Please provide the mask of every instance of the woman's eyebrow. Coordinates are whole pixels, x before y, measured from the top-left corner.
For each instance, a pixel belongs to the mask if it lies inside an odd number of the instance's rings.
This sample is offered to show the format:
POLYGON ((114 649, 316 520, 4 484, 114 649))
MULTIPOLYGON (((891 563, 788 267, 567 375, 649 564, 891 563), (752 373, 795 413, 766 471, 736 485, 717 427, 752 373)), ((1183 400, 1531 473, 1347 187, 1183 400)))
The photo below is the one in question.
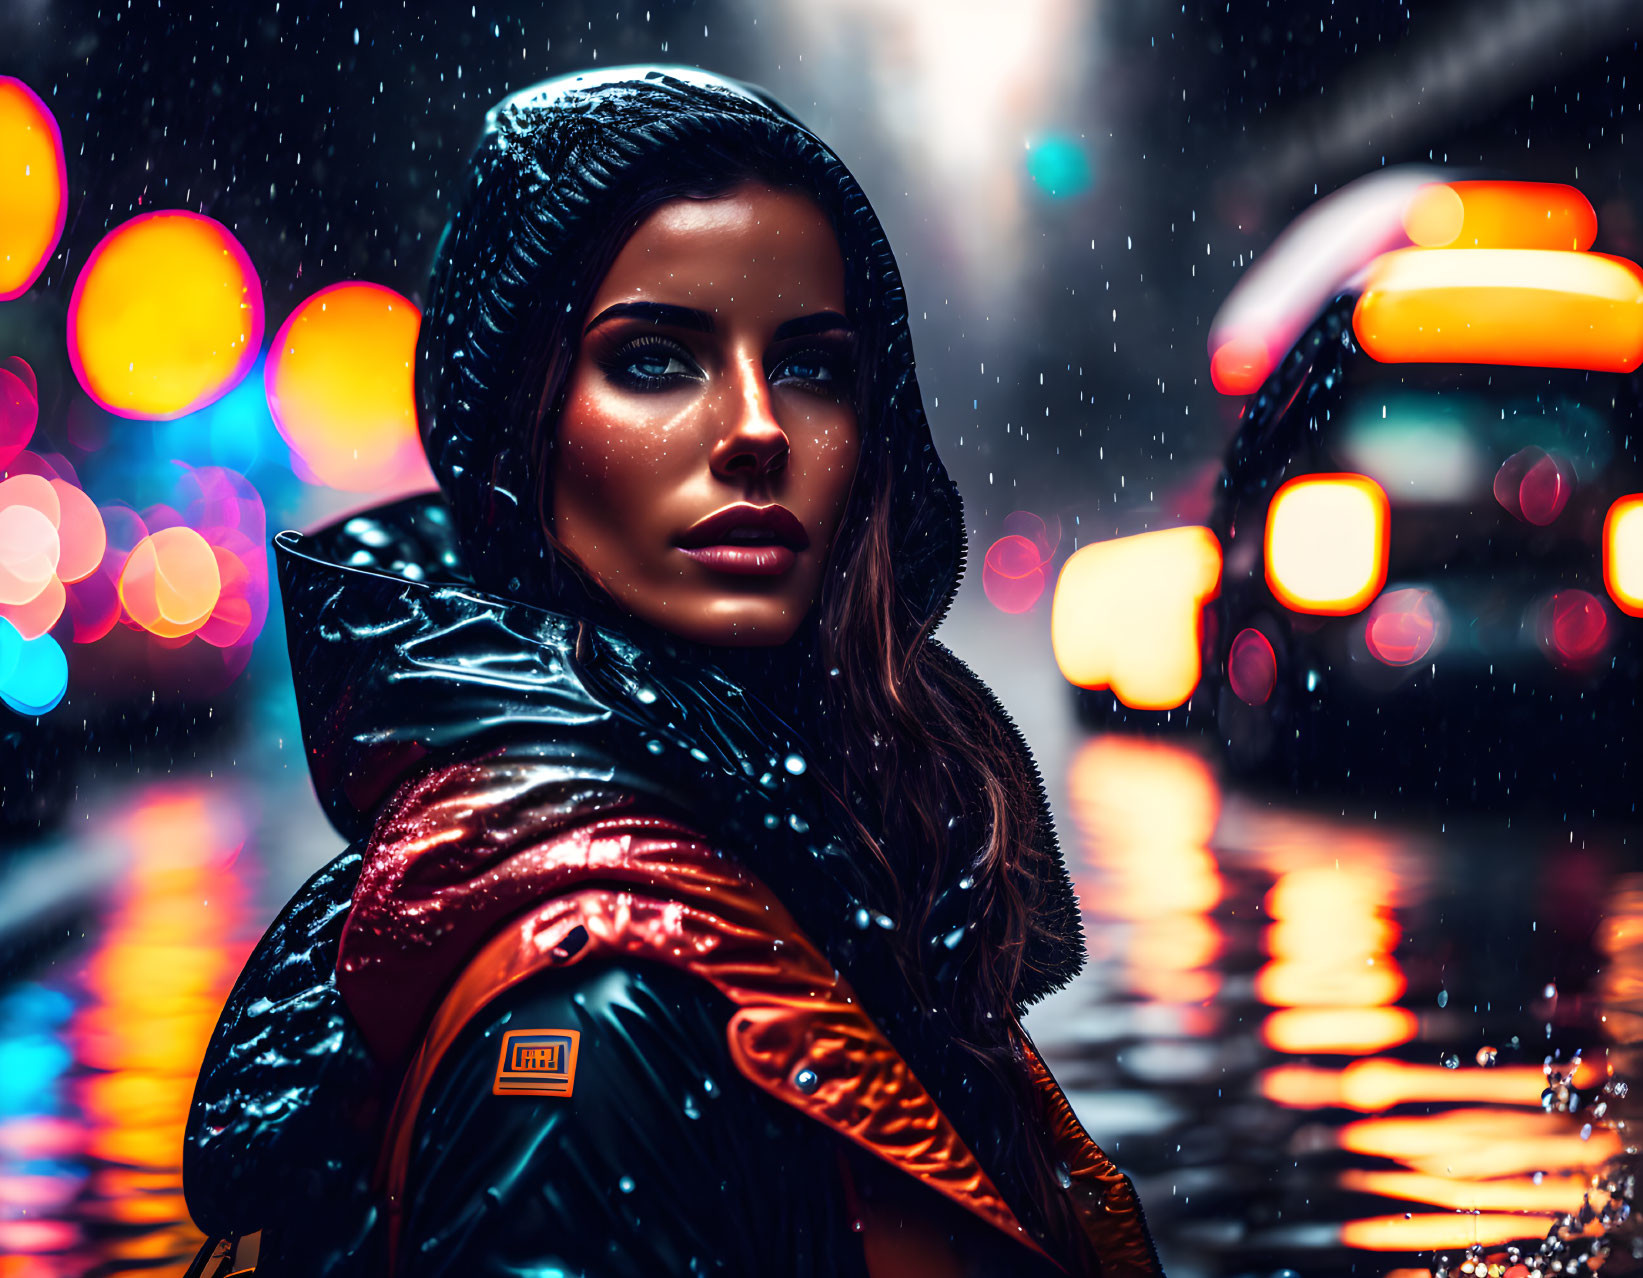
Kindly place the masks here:
POLYGON ((775 330, 772 340, 778 341, 833 331, 853 332, 852 326, 844 315, 833 311, 821 311, 784 322, 775 330))
POLYGON ((585 327, 584 336, 600 325, 616 319, 629 318, 644 320, 658 325, 711 333, 714 327, 713 319, 707 312, 673 304, 639 301, 614 304, 599 313, 585 327))

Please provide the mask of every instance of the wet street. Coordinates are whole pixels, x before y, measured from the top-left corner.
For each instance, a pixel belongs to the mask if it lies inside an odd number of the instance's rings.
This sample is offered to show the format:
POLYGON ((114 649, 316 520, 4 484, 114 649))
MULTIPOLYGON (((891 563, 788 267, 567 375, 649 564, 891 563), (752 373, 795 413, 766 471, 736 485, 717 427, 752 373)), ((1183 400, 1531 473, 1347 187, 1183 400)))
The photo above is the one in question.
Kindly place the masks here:
MULTIPOLYGON (((1038 751, 1084 908, 1091 961, 1077 982, 1032 1011, 1027 1024, 1090 1131, 1135 1179, 1173 1276, 1427 1272, 1435 1252, 1539 1238, 1560 1213, 1579 1210, 1589 1174, 1619 1147, 1586 1100, 1573 1114, 1543 1110, 1544 1058, 1583 1060, 1572 1082, 1584 1093, 1607 1072, 1611 1047, 1637 1037, 1643 974, 1643 882, 1629 829, 1573 836, 1560 826, 1493 812, 1486 820, 1300 806, 1223 785, 1205 742, 1082 733, 1055 673, 1011 658, 1041 619, 967 608, 949 624, 961 650, 998 689, 1038 751)), ((90 791, 51 839, 8 853, 0 874, 0 940, 7 946, 0 1006, 0 1276, 181 1272, 198 1241, 183 1212, 178 1150, 196 1069, 219 1008, 255 938, 302 879, 340 847, 313 803, 296 741, 278 731, 217 748, 222 757, 161 779, 118 778, 90 791)), ((252 721, 281 722, 277 700, 252 721)))

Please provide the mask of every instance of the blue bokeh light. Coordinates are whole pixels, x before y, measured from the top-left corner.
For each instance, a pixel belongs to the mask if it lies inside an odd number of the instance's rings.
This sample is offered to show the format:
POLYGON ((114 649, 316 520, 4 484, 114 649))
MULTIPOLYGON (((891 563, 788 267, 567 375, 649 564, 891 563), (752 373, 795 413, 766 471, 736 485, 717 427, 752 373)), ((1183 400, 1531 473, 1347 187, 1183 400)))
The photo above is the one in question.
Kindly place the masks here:
POLYGON ((1032 180, 1054 198, 1067 198, 1079 195, 1090 189, 1094 178, 1092 166, 1082 142, 1068 135, 1049 134, 1028 148, 1027 171, 1032 180))
POLYGON ((19 632, 9 620, 0 619, 0 687, 4 687, 15 671, 21 657, 23 640, 19 632))
POLYGON ((246 474, 262 459, 283 464, 285 456, 268 408, 263 378, 264 357, 259 357, 249 373, 231 392, 199 410, 167 422, 155 423, 153 439, 156 457, 161 461, 182 460, 191 465, 215 464, 246 474))
POLYGON ((63 993, 35 983, 23 983, 0 999, 0 1119, 57 1110, 57 1084, 70 1062, 70 1052, 57 1035, 74 1011, 72 1001, 63 993))
POLYGON ((26 716, 43 715, 56 707, 66 693, 68 672, 66 657, 60 645, 48 634, 24 641, 9 621, 0 618, 0 649, 5 648, 14 638, 18 646, 17 658, 13 667, 0 683, 0 697, 13 711, 26 716), (11 639, 3 637, 9 630, 11 639))

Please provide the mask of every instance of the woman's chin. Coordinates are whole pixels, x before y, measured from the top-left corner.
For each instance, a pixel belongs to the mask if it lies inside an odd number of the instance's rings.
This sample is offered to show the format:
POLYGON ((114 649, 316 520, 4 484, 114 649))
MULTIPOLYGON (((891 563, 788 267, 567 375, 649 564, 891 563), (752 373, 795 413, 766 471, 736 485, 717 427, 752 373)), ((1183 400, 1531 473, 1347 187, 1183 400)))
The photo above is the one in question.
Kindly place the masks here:
POLYGON ((772 647, 787 643, 796 632, 803 612, 790 606, 786 600, 775 596, 743 597, 674 600, 661 607, 652 606, 634 610, 642 620, 688 641, 704 645, 731 647, 772 647))

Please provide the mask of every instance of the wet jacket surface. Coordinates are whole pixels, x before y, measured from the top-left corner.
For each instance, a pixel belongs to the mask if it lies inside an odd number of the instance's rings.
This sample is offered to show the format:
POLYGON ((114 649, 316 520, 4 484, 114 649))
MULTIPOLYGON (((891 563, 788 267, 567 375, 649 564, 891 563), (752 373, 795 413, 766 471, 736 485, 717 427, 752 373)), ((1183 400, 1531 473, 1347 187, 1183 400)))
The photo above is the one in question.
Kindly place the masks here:
MULTIPOLYGON (((925 925, 939 1002, 922 1010, 899 971, 859 834, 819 781, 807 729, 692 648, 559 596, 514 500, 531 486, 496 423, 529 323, 509 311, 551 274, 607 187, 649 147, 727 146, 751 130, 779 139, 831 189, 850 260, 874 263, 866 308, 886 353, 872 388, 873 444, 893 458, 895 572, 916 623, 939 619, 954 591, 964 552, 958 496, 933 449, 918 398, 899 280, 872 212, 837 158, 762 94, 699 73, 673 70, 550 83, 493 112, 463 209, 447 233, 418 359, 419 417, 444 497, 411 498, 275 544, 305 744, 318 795, 351 847, 304 886, 261 941, 228 1000, 199 1077, 184 1155, 185 1190, 194 1220, 215 1239, 262 1233, 258 1274, 928 1274, 1157 1273, 1157 1260, 1131 1187, 1083 1131, 1035 1052, 1001 1081, 953 1046, 970 963, 1000 932, 995 909, 958 862, 925 925), (510 1032, 576 1031, 570 1096, 500 1092, 510 1032), (1052 1149, 1065 1197, 1049 1201, 1026 1171, 1026 1141, 1052 1149), (479 215, 492 207, 540 215, 530 234, 479 215)), ((1007 872, 1049 925, 1029 952, 1007 1016, 1068 982, 1083 960, 1078 908, 1039 789, 1040 838, 1015 850, 1007 872)), ((979 688, 955 657, 930 640, 930 656, 979 688)), ((1019 734, 982 690, 1025 759, 1019 734)))

